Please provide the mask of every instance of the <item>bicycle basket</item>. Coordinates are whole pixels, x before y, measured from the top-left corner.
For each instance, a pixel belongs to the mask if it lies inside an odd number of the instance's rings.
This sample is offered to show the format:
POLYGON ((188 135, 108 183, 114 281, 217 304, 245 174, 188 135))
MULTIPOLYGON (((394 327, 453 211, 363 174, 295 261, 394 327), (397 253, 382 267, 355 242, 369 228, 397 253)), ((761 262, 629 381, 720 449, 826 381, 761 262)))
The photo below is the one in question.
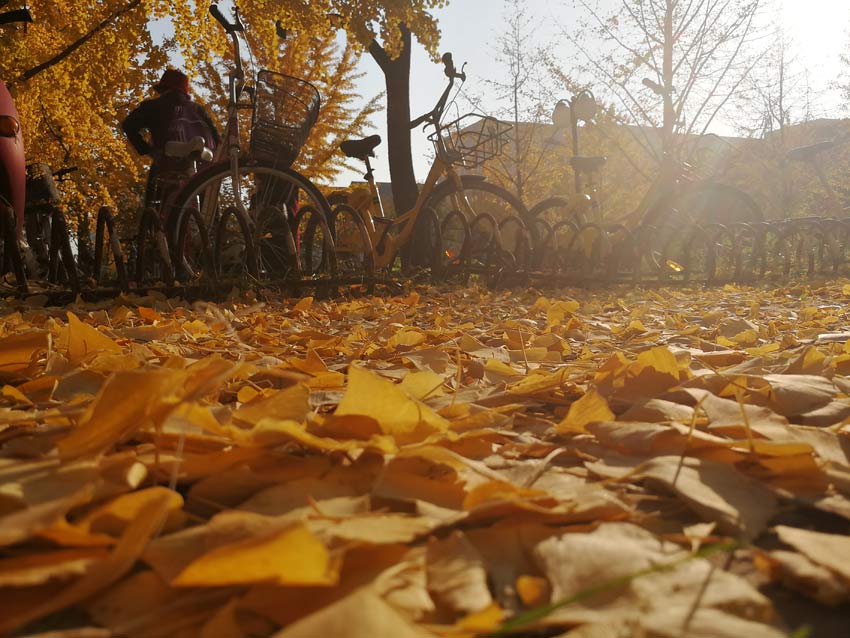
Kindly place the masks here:
POLYGON ((257 76, 255 91, 251 138, 251 153, 256 158, 273 161, 277 165, 290 166, 296 159, 319 115, 321 99, 318 90, 308 81, 262 69, 257 76))
POLYGON ((440 132, 432 133, 428 139, 436 144, 440 135, 447 150, 457 153, 462 159, 461 164, 467 168, 474 168, 499 155, 504 147, 508 142, 507 133, 511 130, 511 126, 493 117, 472 113, 468 113, 453 121, 442 126, 440 132))

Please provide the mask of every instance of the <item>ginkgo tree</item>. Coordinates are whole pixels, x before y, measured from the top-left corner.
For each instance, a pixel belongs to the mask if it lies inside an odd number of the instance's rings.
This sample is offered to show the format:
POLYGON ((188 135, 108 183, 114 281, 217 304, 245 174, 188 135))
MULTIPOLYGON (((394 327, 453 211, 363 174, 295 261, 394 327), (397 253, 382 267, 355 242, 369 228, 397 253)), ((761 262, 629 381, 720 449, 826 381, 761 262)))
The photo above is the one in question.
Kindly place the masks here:
MULTIPOLYGON (((199 92, 202 99, 213 99, 223 91, 213 92, 214 81, 221 78, 219 61, 227 56, 228 41, 209 15, 207 2, 175 3, 164 0, 104 0, 94 5, 84 0, 55 3, 49 0, 33 0, 29 6, 36 21, 26 29, 4 32, 0 75, 14 91, 26 139, 28 160, 47 163, 55 169, 71 165, 81 168, 64 187, 70 206, 90 212, 102 204, 112 204, 125 211, 136 207, 144 175, 142 159, 135 157, 120 133, 120 119, 146 95, 160 73, 176 59, 192 74, 200 74, 197 85, 211 90, 199 92), (173 25, 174 37, 162 36, 166 24, 173 25), (203 69, 217 68, 214 74, 202 74, 203 69)), ((355 54, 368 46, 367 38, 382 37, 389 52, 398 52, 400 37, 394 35, 402 21, 415 26, 421 40, 434 50, 438 32, 425 8, 441 4, 432 0, 383 6, 378 3, 332 2, 271 3, 258 0, 246 0, 238 4, 251 28, 249 36, 259 63, 267 67, 314 81, 324 93, 325 107, 303 157, 307 171, 316 177, 332 177, 341 159, 333 152, 338 138, 359 133, 374 105, 354 109, 355 54), (293 45, 282 47, 275 35, 276 19, 297 34, 293 45), (349 50, 336 43, 335 36, 341 26, 351 35, 349 50)))
POLYGON ((0 74, 13 90, 24 131, 28 160, 47 163, 55 169, 71 165, 80 167, 72 189, 76 206, 92 206, 96 203, 116 203, 136 185, 137 161, 117 133, 118 111, 142 98, 157 70, 167 65, 167 51, 153 41, 148 25, 147 3, 139 0, 103 2, 96 5, 80 0, 56 3, 45 0, 35 0, 29 5, 36 22, 24 30, 4 33, 4 54, 0 60, 0 74))
MULTIPOLYGON (((388 157, 396 209, 411 208, 416 198, 417 188, 413 169, 409 127, 410 117, 410 61, 413 37, 436 59, 440 35, 437 21, 430 11, 446 6, 448 0, 398 0, 391 2, 348 0, 324 0, 275 3, 264 0, 244 0, 238 3, 242 14, 273 17, 286 27, 315 37, 324 32, 341 30, 348 34, 348 41, 361 51, 367 51, 375 59, 385 76, 388 135, 388 157)), ((255 25, 254 33, 260 42, 271 43, 274 37, 274 23, 270 20, 255 25)), ((197 47, 192 33, 182 32, 175 36, 187 53, 197 47)), ((197 5, 194 16, 186 19, 198 24, 202 23, 205 6, 197 5)), ((218 41, 220 47, 227 45, 222 38, 218 41)))
MULTIPOLYGON (((313 31, 290 27, 284 30, 284 38, 279 35, 277 25, 284 23, 260 3, 246 1, 239 4, 239 16, 249 35, 251 70, 265 69, 299 78, 314 85, 321 96, 320 115, 297 162, 297 168, 321 183, 331 183, 344 165, 346 159, 338 150, 339 142, 362 133, 377 106, 377 98, 373 97, 363 105, 354 85, 361 74, 357 71, 358 51, 352 43, 343 43, 332 28, 319 28, 313 31)), ((193 56, 193 42, 180 39, 178 45, 182 57, 193 67, 197 85, 216 113, 223 114, 227 106, 226 75, 231 70, 230 42, 219 25, 202 14, 196 18, 207 23, 204 39, 217 53, 204 59, 193 56)), ((282 97, 282 110, 287 111, 286 97, 282 97)), ((247 121, 243 131, 247 137, 250 127, 247 121)))

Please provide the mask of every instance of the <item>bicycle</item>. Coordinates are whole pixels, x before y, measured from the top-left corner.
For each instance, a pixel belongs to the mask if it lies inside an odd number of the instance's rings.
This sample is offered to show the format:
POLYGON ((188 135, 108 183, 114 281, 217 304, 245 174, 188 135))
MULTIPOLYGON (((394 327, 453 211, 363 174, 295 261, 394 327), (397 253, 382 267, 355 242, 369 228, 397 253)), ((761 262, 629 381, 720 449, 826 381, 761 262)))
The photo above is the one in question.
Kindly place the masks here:
POLYGON ((26 240, 22 245, 24 261, 30 277, 37 278, 42 274, 48 283, 68 285, 74 294, 80 292, 80 281, 70 235, 64 215, 59 206, 61 200, 57 186, 57 182, 65 181, 69 175, 78 170, 78 167, 70 167, 54 172, 45 164, 31 163, 26 166, 26 180, 27 194, 24 212, 24 233, 26 240))
POLYGON ((358 204, 340 203, 333 208, 330 225, 341 267, 369 273, 376 271, 390 272, 405 249, 411 249, 411 263, 428 267, 435 278, 449 276, 452 271, 467 273, 476 270, 471 262, 491 265, 508 259, 503 234, 512 227, 524 228, 524 219, 529 213, 520 200, 500 186, 485 181, 483 176, 458 173, 458 167, 469 169, 476 168, 501 151, 509 127, 493 118, 469 113, 447 124, 442 121, 455 80, 466 81, 466 72, 456 70, 450 52, 441 57, 448 83, 433 109, 410 122, 410 129, 434 127, 429 139, 434 145, 435 155, 427 177, 412 208, 393 218, 386 217, 370 160, 382 139, 377 135, 341 143, 339 148, 346 156, 364 162, 366 167, 365 179, 371 197, 363 197, 358 204))
POLYGON ((784 159, 789 162, 808 165, 814 173, 826 196, 826 215, 811 215, 784 220, 781 227, 774 232, 773 240, 778 248, 777 252, 784 258, 778 265, 786 278, 792 274, 807 274, 837 272, 843 264, 850 260, 850 210, 844 205, 833 184, 827 177, 824 164, 828 153, 850 142, 850 137, 843 137, 794 148, 787 152, 784 159))
POLYGON ((633 211, 609 221, 603 213, 597 197, 595 177, 605 166, 607 158, 603 156, 583 156, 579 154, 578 121, 592 122, 598 109, 591 92, 585 91, 572 98, 569 105, 560 100, 553 111, 553 123, 557 129, 572 128, 573 155, 569 162, 574 172, 576 195, 571 198, 556 196, 540 201, 529 212, 534 248, 534 263, 537 268, 574 269, 585 277, 601 276, 610 280, 625 270, 640 278, 644 269, 664 279, 680 274, 687 279, 695 269, 716 269, 718 252, 730 251, 737 242, 730 229, 744 230, 742 225, 763 223, 763 214, 752 196, 734 186, 699 176, 688 160, 663 173, 654 181, 633 211), (712 249, 713 244, 723 249, 712 249))
MULTIPOLYGON (((180 187, 171 205, 171 214, 177 215, 168 241, 199 277, 207 276, 214 281, 222 278, 285 279, 307 275, 314 279, 333 277, 336 273, 332 238, 327 222, 331 209, 324 196, 310 180, 291 168, 319 114, 320 95, 310 82, 264 69, 258 72, 253 87, 247 87, 242 61, 239 34, 245 30, 235 6, 231 23, 213 3, 208 11, 231 38, 234 67, 228 78, 228 104, 225 132, 211 162, 180 187), (314 239, 327 257, 318 268, 309 260, 303 260, 300 239, 307 225, 312 223, 317 229, 314 239), (250 146, 246 154, 242 145, 239 116, 241 110, 252 111, 250 146)), ((284 37, 285 33, 278 22, 278 36, 284 37)))

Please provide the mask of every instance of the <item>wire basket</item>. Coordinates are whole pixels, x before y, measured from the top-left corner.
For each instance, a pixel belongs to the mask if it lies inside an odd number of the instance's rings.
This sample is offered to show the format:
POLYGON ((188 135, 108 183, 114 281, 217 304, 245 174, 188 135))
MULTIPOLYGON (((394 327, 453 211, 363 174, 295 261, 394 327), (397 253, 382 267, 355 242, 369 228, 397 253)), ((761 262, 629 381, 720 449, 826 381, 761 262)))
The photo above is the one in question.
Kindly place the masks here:
POLYGON ((255 91, 251 139, 251 152, 255 158, 272 161, 277 165, 290 166, 296 159, 319 115, 321 100, 318 90, 308 81, 262 69, 257 75, 255 91))
POLYGON ((504 147, 508 142, 507 133, 511 130, 511 126, 493 117, 472 113, 468 113, 453 121, 442 126, 440 131, 431 134, 428 139, 436 144, 440 137, 447 150, 457 153, 462 159, 460 163, 466 168, 478 167, 499 155, 504 147))

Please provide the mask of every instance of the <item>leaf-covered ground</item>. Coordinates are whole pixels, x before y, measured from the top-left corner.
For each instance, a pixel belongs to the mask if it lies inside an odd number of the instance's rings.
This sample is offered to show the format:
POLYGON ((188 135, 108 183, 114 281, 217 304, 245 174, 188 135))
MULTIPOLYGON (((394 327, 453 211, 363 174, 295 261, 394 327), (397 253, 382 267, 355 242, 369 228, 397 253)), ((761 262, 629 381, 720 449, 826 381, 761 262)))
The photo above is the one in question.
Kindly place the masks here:
POLYGON ((162 298, 131 298, 64 309, 8 304, 0 325, 0 635, 168 637, 401 638, 500 635, 605 638, 619 636, 763 638, 794 635, 844 635, 850 615, 850 447, 850 284, 835 282, 771 290, 737 288, 566 290, 551 295, 419 288, 405 297, 250 301, 192 305, 162 298))

